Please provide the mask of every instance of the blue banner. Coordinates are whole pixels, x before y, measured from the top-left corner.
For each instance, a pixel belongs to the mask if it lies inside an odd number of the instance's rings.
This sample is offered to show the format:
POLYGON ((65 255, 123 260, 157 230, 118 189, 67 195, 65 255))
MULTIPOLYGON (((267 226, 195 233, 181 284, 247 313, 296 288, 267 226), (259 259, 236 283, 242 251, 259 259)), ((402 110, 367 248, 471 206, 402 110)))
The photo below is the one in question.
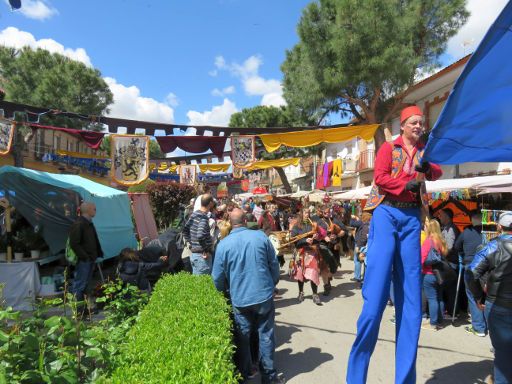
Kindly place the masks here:
POLYGON ((470 59, 456 83, 429 137, 424 156, 426 160, 439 164, 458 164, 466 162, 512 162, 512 66, 510 62, 512 51, 512 1, 510 1, 493 24, 470 59))

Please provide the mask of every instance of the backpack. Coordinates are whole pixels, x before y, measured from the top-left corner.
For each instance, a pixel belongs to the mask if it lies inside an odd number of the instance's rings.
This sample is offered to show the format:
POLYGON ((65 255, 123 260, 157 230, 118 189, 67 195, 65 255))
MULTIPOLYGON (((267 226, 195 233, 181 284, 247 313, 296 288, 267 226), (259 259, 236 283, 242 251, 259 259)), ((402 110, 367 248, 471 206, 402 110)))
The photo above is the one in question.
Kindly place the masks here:
POLYGON ((71 265, 76 265, 78 260, 78 258, 75 252, 70 245, 70 242, 69 237, 66 242, 65 254, 65 258, 67 262, 71 265))

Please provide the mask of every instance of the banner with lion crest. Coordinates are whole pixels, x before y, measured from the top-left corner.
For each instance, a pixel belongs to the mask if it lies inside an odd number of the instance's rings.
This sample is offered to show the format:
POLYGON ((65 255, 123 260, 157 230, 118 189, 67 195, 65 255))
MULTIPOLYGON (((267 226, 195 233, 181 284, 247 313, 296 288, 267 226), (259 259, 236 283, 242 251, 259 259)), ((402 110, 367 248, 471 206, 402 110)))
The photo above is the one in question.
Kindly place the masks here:
POLYGON ((113 181, 121 185, 129 186, 138 184, 147 179, 149 175, 149 137, 140 135, 118 135, 114 134, 109 136, 111 137, 111 151, 112 163, 111 176, 113 181))
POLYGON ((14 133, 14 124, 12 121, 4 119, 0 119, 0 156, 7 155, 10 151, 13 139, 14 133))

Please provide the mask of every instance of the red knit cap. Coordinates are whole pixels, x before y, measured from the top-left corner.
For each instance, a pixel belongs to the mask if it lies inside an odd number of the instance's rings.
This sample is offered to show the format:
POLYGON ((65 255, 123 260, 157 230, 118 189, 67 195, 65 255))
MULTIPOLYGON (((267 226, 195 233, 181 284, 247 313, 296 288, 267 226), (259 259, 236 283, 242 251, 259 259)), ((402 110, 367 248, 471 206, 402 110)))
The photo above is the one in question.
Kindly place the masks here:
POLYGON ((400 124, 401 124, 410 117, 414 115, 423 116, 423 114, 421 110, 418 106, 415 105, 404 108, 401 112, 400 119, 400 124))

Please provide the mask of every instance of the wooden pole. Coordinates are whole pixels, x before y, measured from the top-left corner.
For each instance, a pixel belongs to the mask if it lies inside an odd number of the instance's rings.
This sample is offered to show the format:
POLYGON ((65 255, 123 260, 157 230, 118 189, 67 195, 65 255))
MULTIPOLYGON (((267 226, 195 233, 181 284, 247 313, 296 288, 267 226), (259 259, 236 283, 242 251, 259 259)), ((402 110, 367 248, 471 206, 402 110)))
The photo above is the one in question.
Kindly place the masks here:
POLYGON ((5 210, 6 236, 7 234, 7 262, 11 263, 12 261, 13 254, 12 245, 12 241, 11 228, 12 230, 11 221, 11 216, 12 208, 9 203, 9 201, 5 198, 1 198, 0 201, 0 206, 2 206, 5 210))

